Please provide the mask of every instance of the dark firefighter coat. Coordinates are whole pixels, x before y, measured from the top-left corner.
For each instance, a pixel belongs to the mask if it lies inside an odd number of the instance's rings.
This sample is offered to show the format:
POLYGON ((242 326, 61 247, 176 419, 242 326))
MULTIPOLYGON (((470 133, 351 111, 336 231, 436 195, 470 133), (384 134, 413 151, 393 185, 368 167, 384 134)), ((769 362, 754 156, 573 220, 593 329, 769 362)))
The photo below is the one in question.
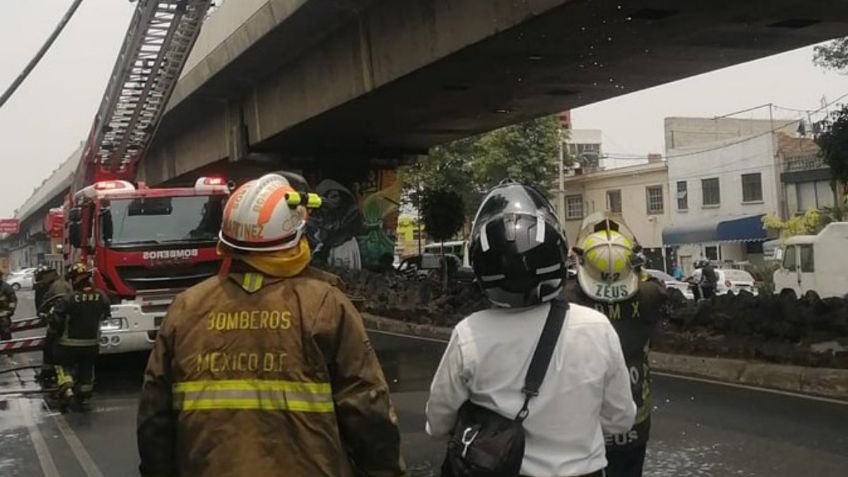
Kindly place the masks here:
POLYGON ((80 289, 67 292, 62 299, 58 299, 53 306, 48 323, 51 333, 58 337, 57 343, 61 346, 76 347, 97 347, 100 334, 101 321, 111 316, 111 308, 109 299, 102 291, 91 286, 87 286, 80 289))
POLYGON ((569 280, 566 285, 566 295, 569 302, 591 307, 606 315, 615 329, 621 342, 626 364, 630 373, 633 398, 637 406, 637 415, 633 429, 625 434, 614 436, 607 436, 607 445, 624 446, 644 444, 648 440, 650 431, 651 391, 650 387, 649 344, 655 328, 665 310, 668 295, 663 285, 653 279, 641 280, 637 294, 625 301, 614 303, 606 303, 594 301, 583 292, 576 280, 569 280))
POLYGON ((143 476, 222 477, 297 477, 398 476, 404 473, 399 451, 399 430, 383 373, 368 339, 360 315, 343 293, 313 269, 284 280, 250 272, 213 277, 177 296, 165 318, 146 369, 138 417, 138 442, 143 476))
POLYGON ((17 298, 14 290, 10 285, 5 282, 0 280, 0 334, 10 334, 11 323, 11 319, 15 312, 17 305, 17 298))
POLYGON ((39 314, 49 312, 51 306, 55 305, 55 301, 60 297, 62 297, 72 290, 71 286, 64 280, 60 278, 56 279, 47 283, 41 284, 35 289, 35 299, 36 309, 39 314))

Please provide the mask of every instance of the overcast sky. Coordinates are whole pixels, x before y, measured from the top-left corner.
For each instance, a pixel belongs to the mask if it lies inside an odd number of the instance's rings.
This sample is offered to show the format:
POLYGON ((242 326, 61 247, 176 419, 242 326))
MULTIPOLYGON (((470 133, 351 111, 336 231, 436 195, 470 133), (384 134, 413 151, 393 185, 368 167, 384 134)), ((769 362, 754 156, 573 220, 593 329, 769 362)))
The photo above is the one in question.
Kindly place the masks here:
MULTIPOLYGON (((125 0, 85 0, 76 15, 41 63, 14 96, 0 111, 0 160, 3 167, 0 176, 0 217, 8 217, 77 146, 87 135, 126 30, 134 5, 125 0)), ((663 151, 663 118, 669 116, 715 116, 770 102, 787 107, 803 109, 816 108, 822 96, 831 99, 848 92, 848 77, 821 70, 811 64, 812 51, 810 47, 624 96, 575 110, 573 116, 574 128, 603 129, 604 152, 638 154, 663 151)), ((0 88, 5 89, 18 74, 47 37, 70 4, 72 0, 1 0, 3 8, 0 24, 0 88)), ((781 116, 797 118, 797 113, 785 111, 781 116)), ((759 117, 768 117, 764 109, 759 117)))

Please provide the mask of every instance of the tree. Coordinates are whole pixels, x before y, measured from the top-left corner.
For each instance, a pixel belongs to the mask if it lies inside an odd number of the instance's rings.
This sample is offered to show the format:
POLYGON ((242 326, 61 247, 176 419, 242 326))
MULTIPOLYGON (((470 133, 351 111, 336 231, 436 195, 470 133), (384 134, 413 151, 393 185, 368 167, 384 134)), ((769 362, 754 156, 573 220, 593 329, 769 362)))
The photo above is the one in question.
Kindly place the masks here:
MULTIPOLYGON (((465 222, 465 216, 462 197, 457 192, 444 188, 433 188, 424 190, 420 198, 420 210, 426 230, 429 236, 438 242, 443 242, 451 239, 459 232, 465 222)), ((443 288, 447 290, 448 282, 448 260, 442 256, 442 270, 443 288)))
POLYGON ((507 177, 538 188, 544 195, 550 195, 558 168, 559 128, 556 116, 549 116, 502 128, 483 134, 432 148, 428 158, 408 167, 404 174, 405 182, 404 198, 407 202, 417 207, 423 190, 451 190, 461 197, 466 218, 472 218, 486 191, 507 177))
POLYGON ((814 63, 822 67, 839 71, 844 70, 848 70, 848 37, 837 39, 820 46, 816 46, 814 50, 814 63))
MULTIPOLYGON (((825 162, 831 169, 834 181, 834 191, 839 198, 838 188, 839 184, 844 189, 848 189, 848 106, 844 106, 820 123, 821 132, 817 136, 816 140, 822 151, 822 156, 825 162)), ((824 45, 815 47, 814 63, 822 67, 848 73, 848 37, 831 41, 824 45)), ((848 205, 848 197, 845 202, 825 211, 829 218, 835 220, 844 220, 848 214, 845 209, 848 205)))
POLYGON ((549 116, 499 129, 482 136, 479 141, 480 154, 474 158, 472 172, 476 183, 483 189, 488 189, 507 178, 511 178, 519 182, 537 187, 546 196, 550 195, 554 178, 558 170, 559 126, 556 116, 549 116))
POLYGON ((812 235, 816 234, 826 225, 821 212, 816 209, 810 209, 802 215, 796 215, 784 221, 775 215, 768 215, 763 218, 763 225, 765 230, 774 230, 780 232, 780 239, 784 240, 793 236, 800 235, 812 235))
POLYGON ((825 121, 822 128, 822 132, 818 136, 816 140, 821 150, 822 157, 831 169, 834 179, 844 185, 848 185, 848 105, 840 110, 832 114, 831 118, 825 121))

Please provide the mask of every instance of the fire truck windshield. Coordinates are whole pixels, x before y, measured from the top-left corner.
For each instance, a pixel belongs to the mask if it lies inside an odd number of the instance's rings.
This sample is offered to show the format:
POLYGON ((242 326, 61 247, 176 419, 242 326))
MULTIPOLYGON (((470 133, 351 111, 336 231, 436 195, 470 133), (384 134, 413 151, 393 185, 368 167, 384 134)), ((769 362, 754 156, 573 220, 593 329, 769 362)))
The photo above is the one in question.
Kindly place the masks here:
POLYGON ((209 196, 143 197, 128 199, 114 199, 102 202, 100 213, 101 237, 106 246, 126 246, 156 243, 197 242, 208 242, 216 239, 221 223, 225 195, 211 195, 209 196))

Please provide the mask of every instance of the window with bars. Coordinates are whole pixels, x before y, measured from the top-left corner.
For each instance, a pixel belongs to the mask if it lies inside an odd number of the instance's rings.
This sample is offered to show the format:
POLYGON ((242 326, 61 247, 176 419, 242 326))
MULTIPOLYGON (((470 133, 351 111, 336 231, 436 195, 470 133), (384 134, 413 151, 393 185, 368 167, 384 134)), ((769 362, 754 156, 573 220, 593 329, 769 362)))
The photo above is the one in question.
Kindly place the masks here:
POLYGON ((662 186, 650 186, 646 188, 647 214, 661 214, 664 212, 663 195, 662 186))
POLYGON ((763 197, 762 190, 762 181, 760 173, 752 173, 750 174, 744 174, 741 176, 742 182, 743 202, 757 202, 762 201, 763 197))
POLYGON ((583 202, 582 195, 573 195, 565 197, 566 209, 566 219, 582 219, 584 214, 583 209, 583 202))
POLYGON ((677 181, 677 193, 676 197, 677 201, 677 206, 678 210, 688 210, 688 200, 687 181, 677 181))
POLYGON ((702 206, 720 206, 720 184, 718 178, 710 178, 708 179, 702 179, 702 206))
POLYGON ((611 190, 607 192, 607 203, 609 211, 615 213, 622 213, 622 201, 621 190, 611 190))

